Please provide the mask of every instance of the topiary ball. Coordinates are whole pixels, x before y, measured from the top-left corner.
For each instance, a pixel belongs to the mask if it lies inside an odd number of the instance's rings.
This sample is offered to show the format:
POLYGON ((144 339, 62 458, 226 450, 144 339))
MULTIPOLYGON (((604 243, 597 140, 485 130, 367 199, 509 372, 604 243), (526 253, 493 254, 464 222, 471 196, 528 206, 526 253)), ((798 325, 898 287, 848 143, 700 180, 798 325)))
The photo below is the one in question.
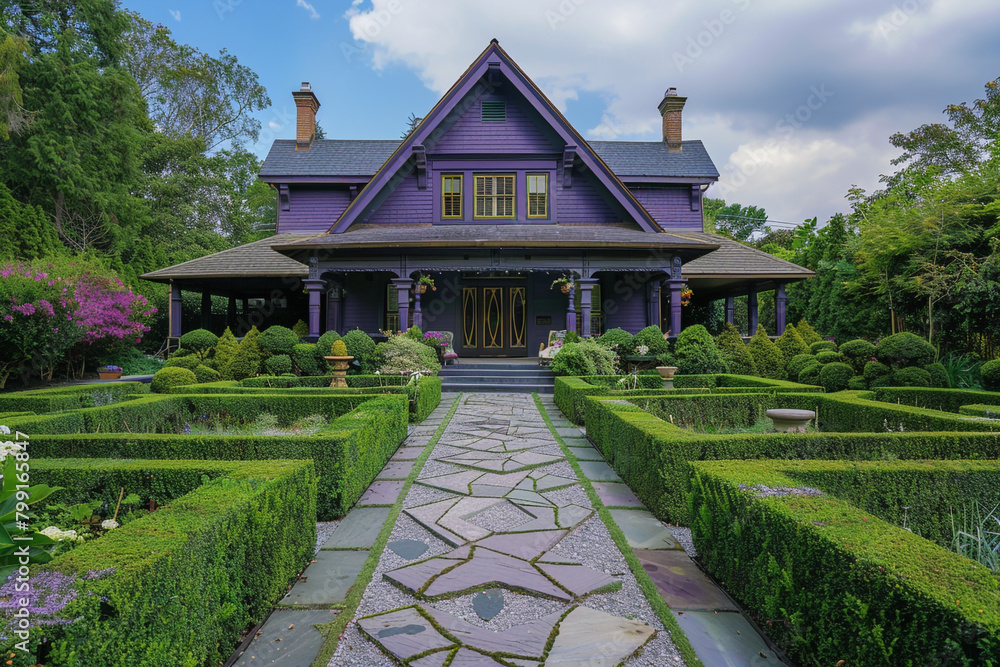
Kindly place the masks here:
POLYGON ((863 376, 858 375, 851 378, 848 383, 848 389, 853 390, 863 390, 867 389, 867 384, 863 376))
POLYGON ((196 329, 186 333, 181 336, 180 341, 182 348, 190 349, 202 357, 206 356, 209 351, 217 345, 218 341, 218 336, 205 329, 196 329))
POLYGON ((793 357, 788 363, 787 367, 790 379, 797 380, 799 375, 806 367, 815 363, 819 363, 816 356, 809 354, 801 354, 793 357))
POLYGON ((347 354, 354 357, 360 364, 362 374, 371 374, 377 369, 380 363, 375 352, 375 343, 369 335, 360 329, 354 329, 345 334, 342 339, 346 345, 347 349, 347 354))
POLYGON ((930 374, 931 380, 931 387, 938 388, 947 388, 950 386, 948 373, 944 365, 940 363, 932 363, 923 368, 930 374))
POLYGON ((854 375, 854 369, 848 364, 840 362, 833 362, 822 365, 819 379, 826 392, 831 393, 846 390, 851 379, 854 375))
POLYGON ((876 348, 874 344, 868 341, 861 339, 856 339, 845 343, 841 345, 839 351, 858 373, 862 373, 865 365, 875 357, 876 348))
POLYGON ((341 340, 341 336, 335 331, 330 330, 322 334, 316 342, 316 344, 325 354, 330 350, 333 343, 338 340, 341 340))
MULTIPOLYGON (((311 376, 323 375, 322 370, 328 367, 328 365, 324 358, 325 354, 320 354, 319 344, 300 343, 294 346, 291 358, 294 366, 302 375, 311 376)), ((325 349, 328 353, 329 348, 325 349)))
POLYGON ((200 365, 201 365, 201 360, 195 355, 191 355, 181 357, 171 356, 163 365, 164 368, 171 368, 175 367, 184 368, 192 371, 200 365))
POLYGON ((342 340, 337 340, 332 343, 331 348, 331 356, 348 356, 348 349, 346 343, 342 340))
POLYGON ((170 389, 174 387, 197 384, 198 380, 194 372, 188 368, 176 367, 163 368, 155 373, 151 381, 150 388, 151 392, 156 393, 169 393, 170 389))
POLYGON ((799 383, 820 386, 820 375, 823 368, 823 365, 816 361, 806 366, 799 374, 797 379, 799 383))
POLYGON ((864 365, 863 376, 869 388, 875 388, 881 386, 888 386, 891 380, 892 370, 888 365, 875 361, 871 361, 864 365))
POLYGON ((652 325, 643 329, 636 334, 633 339, 633 346, 634 354, 639 355, 639 346, 644 346, 648 348, 644 356, 657 356, 657 355, 670 352, 670 344, 658 326, 652 325))
POLYGON ((274 325, 269 327, 260 334, 257 341, 258 346, 265 357, 276 355, 290 355, 294 346, 300 342, 299 337, 290 329, 285 326, 274 325))
POLYGON ((980 375, 983 388, 989 391, 1000 391, 1000 360, 992 360, 983 364, 980 369, 980 375))
POLYGON ((878 360, 891 366, 895 369, 899 369, 910 366, 924 366, 933 362, 936 352, 932 345, 920 337, 908 332, 904 332, 889 336, 881 340, 876 347, 876 356, 878 360))
POLYGON ((729 372, 729 368, 719 351, 712 337, 703 325, 694 325, 686 328, 681 332, 675 343, 674 354, 680 374, 688 375, 697 374, 713 374, 729 372))
POLYGON ((205 365, 199 365, 193 370, 198 383, 203 383, 216 382, 221 380, 221 376, 219 372, 205 365))
POLYGON ((931 374, 922 368, 914 367, 907 367, 893 371, 892 378, 892 382, 893 386, 908 387, 929 387, 931 382, 931 374))
POLYGON ((290 356, 285 354, 271 356, 263 362, 268 374, 276 376, 292 372, 292 360, 290 356))
POLYGON ((843 358, 839 352, 824 350, 815 355, 817 361, 822 364, 826 364, 838 362, 842 362, 843 358))
POLYGON ((821 341, 815 342, 809 345, 810 351, 812 354, 817 355, 823 351, 837 351, 837 344, 833 341, 823 340, 821 341))
POLYGON ((630 333, 620 328, 613 328, 608 330, 597 339, 597 343, 614 350, 619 356, 632 354, 634 336, 630 333))

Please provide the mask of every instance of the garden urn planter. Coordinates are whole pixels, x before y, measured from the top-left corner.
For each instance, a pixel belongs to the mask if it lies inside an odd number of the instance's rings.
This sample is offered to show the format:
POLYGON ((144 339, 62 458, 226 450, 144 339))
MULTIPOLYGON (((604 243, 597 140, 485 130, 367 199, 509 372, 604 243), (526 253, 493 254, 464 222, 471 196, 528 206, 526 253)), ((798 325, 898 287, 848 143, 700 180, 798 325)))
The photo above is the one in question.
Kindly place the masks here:
POLYGON ((673 381, 674 376, 678 369, 678 367, 664 366, 658 366, 656 369, 660 375, 663 382, 663 388, 670 390, 674 389, 673 381))
POLYGON ((815 412, 808 410, 784 409, 771 409, 766 411, 766 416, 772 419, 775 430, 779 432, 792 433, 805 433, 809 422, 815 418, 815 412))
POLYGON ((98 371, 99 379, 104 380, 113 380, 120 379, 122 375, 122 371, 98 371))
POLYGON ((324 357, 333 369, 333 380, 329 386, 337 388, 347 388, 346 375, 350 361, 355 358, 352 356, 326 356, 324 357))

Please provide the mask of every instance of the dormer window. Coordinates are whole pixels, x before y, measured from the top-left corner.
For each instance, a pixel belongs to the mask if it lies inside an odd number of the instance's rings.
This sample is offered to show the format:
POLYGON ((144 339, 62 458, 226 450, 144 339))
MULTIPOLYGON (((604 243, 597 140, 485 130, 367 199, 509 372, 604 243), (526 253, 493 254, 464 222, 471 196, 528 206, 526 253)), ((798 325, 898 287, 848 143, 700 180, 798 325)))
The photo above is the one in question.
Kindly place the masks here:
POLYGON ((514 204, 515 200, 515 175, 475 175, 475 217, 492 219, 503 218, 515 218, 514 204))
POLYGON ((484 122, 506 122, 506 102, 503 100, 483 100, 482 105, 481 120, 484 122))

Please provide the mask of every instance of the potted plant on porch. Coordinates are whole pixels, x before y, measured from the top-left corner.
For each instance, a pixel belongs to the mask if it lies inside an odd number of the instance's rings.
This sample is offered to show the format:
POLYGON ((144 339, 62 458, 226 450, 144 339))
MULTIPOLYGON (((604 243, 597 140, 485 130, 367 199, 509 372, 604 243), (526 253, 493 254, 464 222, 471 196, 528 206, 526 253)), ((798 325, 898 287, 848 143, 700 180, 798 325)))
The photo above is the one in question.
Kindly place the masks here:
POLYGON ((105 366, 102 366, 97 369, 100 380, 107 380, 120 379, 122 375, 122 368, 116 365, 109 365, 105 366))
POLYGON ((435 281, 430 276, 424 275, 420 275, 418 279, 418 288, 420 295, 426 292, 429 287, 432 291, 436 291, 435 281))
POLYGON ((573 286, 573 278, 564 275, 552 281, 549 289, 554 289, 558 286, 564 295, 569 293, 573 286))
POLYGON ((355 357, 348 355, 346 344, 341 340, 336 340, 331 347, 331 355, 324 357, 333 369, 333 378, 329 387, 347 388, 346 375, 350 362, 355 357))

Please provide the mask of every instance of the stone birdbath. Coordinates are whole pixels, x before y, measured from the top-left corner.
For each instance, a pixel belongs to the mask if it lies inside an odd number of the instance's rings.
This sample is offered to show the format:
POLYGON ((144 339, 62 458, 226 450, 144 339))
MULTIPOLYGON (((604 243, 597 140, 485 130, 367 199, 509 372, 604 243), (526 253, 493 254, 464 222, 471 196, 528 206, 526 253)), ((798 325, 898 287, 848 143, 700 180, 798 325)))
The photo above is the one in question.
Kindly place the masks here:
POLYGON ((810 421, 816 417, 815 412, 808 410, 786 409, 771 409, 766 411, 766 416, 772 420, 775 430, 779 432, 792 433, 805 433, 810 421))
POLYGON ((333 343, 331 350, 331 356, 325 356, 324 358, 333 369, 333 378, 329 386, 336 388, 347 388, 346 375, 350 362, 355 358, 347 354, 346 344, 339 340, 333 343))
POLYGON ((674 388, 673 382, 674 376, 678 369, 678 367, 666 366, 658 366, 656 369, 660 375, 663 382, 663 389, 673 390, 674 388))

